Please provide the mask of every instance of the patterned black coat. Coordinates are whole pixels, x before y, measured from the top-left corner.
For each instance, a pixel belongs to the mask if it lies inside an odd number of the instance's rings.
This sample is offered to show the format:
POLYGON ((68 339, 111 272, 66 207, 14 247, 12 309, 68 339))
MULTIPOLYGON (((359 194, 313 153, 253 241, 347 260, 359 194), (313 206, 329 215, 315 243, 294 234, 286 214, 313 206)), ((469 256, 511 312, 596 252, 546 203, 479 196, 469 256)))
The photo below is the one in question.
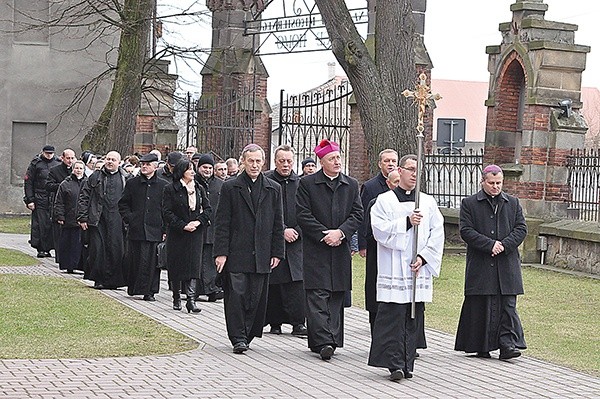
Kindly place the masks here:
POLYGON ((514 295, 523 294, 523 287, 521 269, 521 260, 518 248, 527 235, 527 226, 518 199, 503 192, 499 195, 497 207, 493 206, 482 189, 476 194, 462 200, 460 211, 460 235, 467 245, 465 285, 465 295, 514 295), (506 250, 496 256, 491 255, 493 246, 496 240, 500 241, 506 250))

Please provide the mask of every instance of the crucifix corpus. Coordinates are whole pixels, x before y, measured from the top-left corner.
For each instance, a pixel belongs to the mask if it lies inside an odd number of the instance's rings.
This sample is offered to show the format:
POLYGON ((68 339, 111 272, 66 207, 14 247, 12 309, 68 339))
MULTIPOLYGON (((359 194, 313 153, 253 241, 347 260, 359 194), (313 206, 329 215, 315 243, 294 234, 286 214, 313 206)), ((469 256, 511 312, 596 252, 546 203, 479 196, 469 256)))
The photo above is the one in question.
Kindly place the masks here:
MULTIPOLYGON (((421 175, 423 167, 423 154, 424 124, 423 120, 427 107, 431 107, 438 100, 442 98, 440 94, 432 94, 430 88, 426 82, 427 75, 422 72, 419 76, 420 81, 416 86, 414 91, 406 89, 401 93, 407 98, 411 98, 418 107, 418 123, 416 127, 417 133, 417 170, 415 194, 415 210, 419 210, 419 200, 421 188, 421 175)), ((416 307, 416 295, 417 273, 413 271, 412 280, 412 290, 411 313, 411 318, 415 319, 416 307)), ((418 224, 412 228, 414 233, 412 263, 416 262, 418 251, 418 224)))

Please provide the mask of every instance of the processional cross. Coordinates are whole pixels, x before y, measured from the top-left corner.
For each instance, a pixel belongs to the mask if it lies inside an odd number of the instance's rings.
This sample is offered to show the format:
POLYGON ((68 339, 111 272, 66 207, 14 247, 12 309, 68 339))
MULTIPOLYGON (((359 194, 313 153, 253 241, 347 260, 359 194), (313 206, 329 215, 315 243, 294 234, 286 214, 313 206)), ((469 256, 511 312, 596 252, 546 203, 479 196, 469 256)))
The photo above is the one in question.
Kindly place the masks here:
MULTIPOLYGON (((419 76, 420 81, 416 86, 414 91, 406 89, 401 93, 407 98, 411 98, 418 107, 418 122, 416 127, 418 144, 417 153, 417 171, 415 193, 415 212, 419 209, 419 201, 421 181, 421 174, 423 167, 423 161, 424 117, 427 107, 435 105, 435 101, 442 99, 440 94, 432 94, 430 88, 426 82, 427 75, 422 72, 419 76)), ((411 318, 415 319, 416 307, 416 295, 417 273, 413 271, 411 311, 411 318)), ((412 263, 416 262, 418 251, 418 224, 414 228, 413 250, 412 263)))

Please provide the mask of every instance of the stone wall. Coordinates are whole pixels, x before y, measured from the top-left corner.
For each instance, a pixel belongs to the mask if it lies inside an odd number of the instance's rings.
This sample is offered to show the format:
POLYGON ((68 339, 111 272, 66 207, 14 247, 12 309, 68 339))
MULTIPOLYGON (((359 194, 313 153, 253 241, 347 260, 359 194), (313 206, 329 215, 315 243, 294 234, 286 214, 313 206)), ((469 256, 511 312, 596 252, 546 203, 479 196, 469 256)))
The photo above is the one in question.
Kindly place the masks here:
POLYGON ((548 249, 545 256, 546 263, 559 268, 573 270, 596 275, 600 275, 600 228, 597 222, 589 222, 574 220, 562 220, 551 223, 545 223, 540 226, 540 235, 547 237, 548 249))

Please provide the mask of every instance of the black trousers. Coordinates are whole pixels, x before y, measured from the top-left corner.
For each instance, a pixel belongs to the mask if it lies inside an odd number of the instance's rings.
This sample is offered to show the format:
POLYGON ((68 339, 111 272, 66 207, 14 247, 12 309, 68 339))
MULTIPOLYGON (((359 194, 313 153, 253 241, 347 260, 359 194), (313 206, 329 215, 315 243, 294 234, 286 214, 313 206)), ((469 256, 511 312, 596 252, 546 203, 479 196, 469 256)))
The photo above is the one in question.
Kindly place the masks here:
POLYGON ((410 372, 413 371, 417 346, 418 324, 419 314, 424 313, 424 305, 421 301, 416 303, 416 310, 415 319, 411 319, 411 303, 401 304, 380 302, 378 308, 377 315, 375 321, 368 363, 370 366, 383 367, 393 370, 399 369, 410 372))
POLYGON ((302 280, 278 284, 270 284, 269 287, 267 309, 265 324, 269 324, 272 326, 279 326, 285 323, 294 326, 305 323, 306 314, 305 309, 305 293, 302 280))
POLYGON ((267 304, 269 274, 247 273, 232 273, 224 272, 223 277, 224 305, 224 310, 226 325, 228 336, 232 344, 240 342, 250 343, 253 338, 262 336, 267 304))
POLYGON ((325 345, 330 345, 334 347, 343 347, 344 329, 344 307, 345 291, 330 291, 323 289, 307 289, 306 294, 307 328, 308 330, 308 346, 312 351, 317 352, 325 345))

